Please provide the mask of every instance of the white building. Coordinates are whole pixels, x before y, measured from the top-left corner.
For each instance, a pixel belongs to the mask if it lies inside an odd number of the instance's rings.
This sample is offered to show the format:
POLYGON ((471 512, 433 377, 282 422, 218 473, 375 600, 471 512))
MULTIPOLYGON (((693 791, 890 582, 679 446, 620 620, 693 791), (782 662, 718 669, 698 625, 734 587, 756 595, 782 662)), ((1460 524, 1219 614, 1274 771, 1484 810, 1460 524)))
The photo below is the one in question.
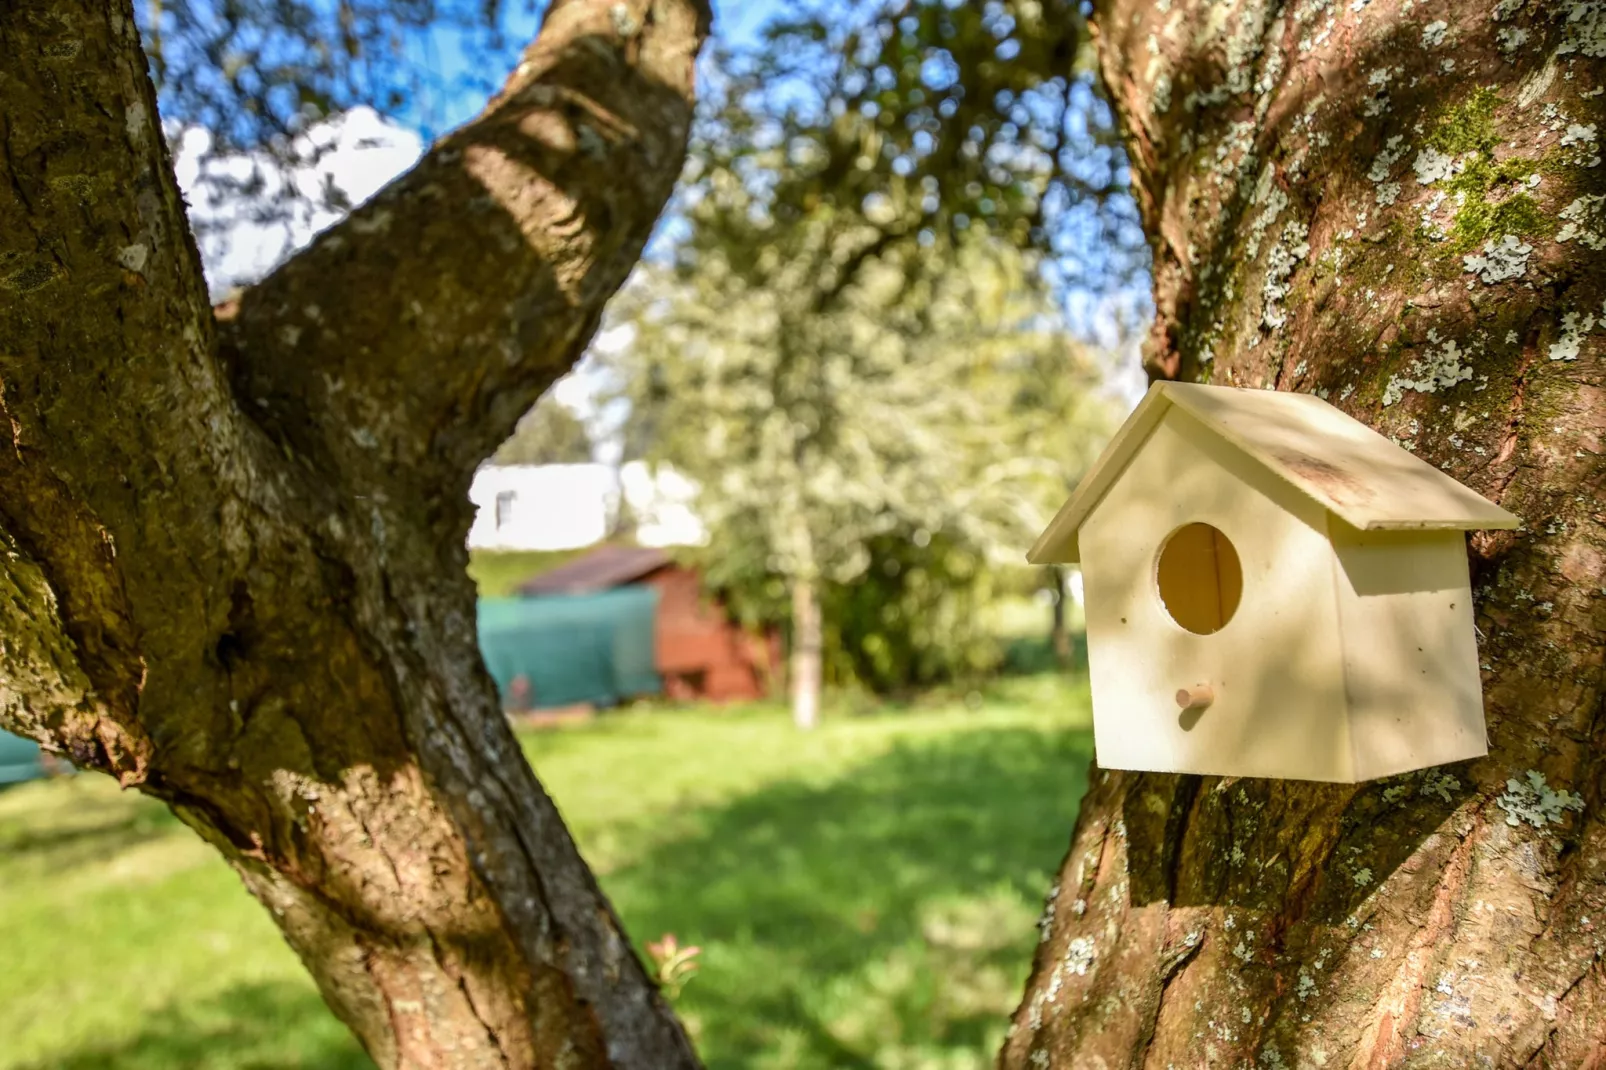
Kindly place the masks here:
POLYGON ((643 546, 696 545, 706 540, 706 531, 690 507, 697 487, 675 471, 661 466, 654 472, 641 462, 631 462, 618 469, 602 464, 483 466, 476 472, 469 494, 477 513, 467 541, 471 549, 508 550, 562 550, 592 545, 607 537, 618 514, 621 497, 634 524, 634 539, 643 546))

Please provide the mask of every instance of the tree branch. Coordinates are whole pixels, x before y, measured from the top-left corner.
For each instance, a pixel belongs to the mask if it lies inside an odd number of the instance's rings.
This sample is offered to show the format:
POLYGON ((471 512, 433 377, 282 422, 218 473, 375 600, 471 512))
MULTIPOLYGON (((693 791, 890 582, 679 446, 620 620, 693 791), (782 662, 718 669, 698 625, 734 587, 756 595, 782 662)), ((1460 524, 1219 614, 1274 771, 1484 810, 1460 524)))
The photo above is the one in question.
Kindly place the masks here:
POLYGON ((602 307, 631 271, 676 180, 691 123, 695 55, 711 21, 707 0, 569 0, 551 7, 540 35, 508 83, 482 115, 437 144, 420 164, 221 313, 225 348, 243 408, 294 450, 325 460, 356 484, 395 490, 403 482, 430 501, 460 495, 469 473, 506 435, 539 394, 577 360, 597 326, 602 307))
POLYGON ((507 89, 479 120, 441 143, 418 168, 238 302, 216 332, 168 160, 128 0, 16 0, 0 13, 0 269, 0 722, 162 798, 230 861, 308 966, 326 999, 382 1066, 691 1068, 697 1059, 524 759, 477 653, 473 588, 463 571, 469 473, 546 384, 579 355, 608 297, 628 273, 679 170, 691 107, 693 57, 709 18, 698 0, 560 1, 507 89))

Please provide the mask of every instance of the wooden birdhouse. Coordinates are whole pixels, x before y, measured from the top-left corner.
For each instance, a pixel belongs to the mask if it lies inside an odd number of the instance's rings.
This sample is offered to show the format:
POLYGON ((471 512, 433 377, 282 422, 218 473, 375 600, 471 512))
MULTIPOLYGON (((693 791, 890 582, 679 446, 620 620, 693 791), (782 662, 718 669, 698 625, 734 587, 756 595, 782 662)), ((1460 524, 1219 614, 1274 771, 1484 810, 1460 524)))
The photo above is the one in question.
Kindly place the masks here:
POLYGON ((1464 530, 1517 527, 1517 518, 1313 395, 1159 382, 1153 386, 1028 554, 1032 563, 1080 563, 1083 573, 1097 758, 1105 768, 1354 782, 1483 755, 1487 748, 1464 530))

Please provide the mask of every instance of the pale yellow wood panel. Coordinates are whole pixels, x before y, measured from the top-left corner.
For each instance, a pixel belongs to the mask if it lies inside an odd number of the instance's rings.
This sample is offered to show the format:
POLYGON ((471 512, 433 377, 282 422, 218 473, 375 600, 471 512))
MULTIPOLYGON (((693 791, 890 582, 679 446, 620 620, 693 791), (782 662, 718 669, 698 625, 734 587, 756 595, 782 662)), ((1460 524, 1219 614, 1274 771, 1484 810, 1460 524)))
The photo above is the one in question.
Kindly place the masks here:
POLYGON ((1079 539, 1084 571, 1098 761, 1109 768, 1330 780, 1353 780, 1331 555, 1323 512, 1179 409, 1170 409, 1082 525, 1079 539), (1170 618, 1159 595, 1155 574, 1160 548, 1171 532, 1196 521, 1217 527, 1235 547, 1242 572, 1242 595, 1237 610, 1220 632, 1193 635, 1170 618), (1213 700, 1204 709, 1179 710, 1176 692, 1201 684, 1210 686, 1213 700))
POLYGON ((1332 530, 1344 663, 1350 705, 1352 741, 1359 780, 1485 755, 1487 744, 1464 536, 1461 532, 1362 532, 1334 519, 1332 530))
POLYGON ((1170 383, 1165 389, 1173 404, 1184 408, 1356 528, 1515 528, 1517 518, 1323 400, 1308 394, 1226 388, 1170 383))
POLYGON ((1080 560, 1079 530, 1173 408, 1185 410, 1226 445, 1324 510, 1363 530, 1462 530, 1518 527, 1519 519, 1316 396, 1302 394, 1165 382, 1155 383, 1027 554, 1033 563, 1076 562, 1080 560))

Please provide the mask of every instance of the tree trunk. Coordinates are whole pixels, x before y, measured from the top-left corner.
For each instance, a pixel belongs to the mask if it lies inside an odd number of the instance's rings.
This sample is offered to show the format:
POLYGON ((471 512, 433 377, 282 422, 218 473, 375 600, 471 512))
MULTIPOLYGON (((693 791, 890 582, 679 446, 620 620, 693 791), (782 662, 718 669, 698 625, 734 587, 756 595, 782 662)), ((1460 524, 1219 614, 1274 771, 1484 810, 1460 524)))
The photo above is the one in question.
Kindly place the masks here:
POLYGON ((806 578, 796 578, 792 586, 792 648, 790 662, 791 698, 794 723, 798 728, 806 730, 814 728, 818 722, 822 672, 822 622, 816 582, 806 578))
POLYGON ((1050 636, 1050 646, 1055 663, 1061 669, 1071 667, 1072 651, 1066 616, 1066 604, 1067 590, 1065 570, 1062 566, 1049 566, 1048 573, 1053 584, 1052 614, 1050 636))
POLYGON ((1137 201, 1153 245, 1156 320, 1145 358, 1154 376, 1319 394, 1524 518, 1521 532, 1474 534, 1469 540, 1490 746, 1488 758, 1358 786, 1097 771, 1041 924, 1042 942, 1000 1063, 1006 1067, 1600 1067, 1606 1064, 1606 827, 1600 811, 1606 762, 1606 621, 1602 350, 1606 292, 1606 167, 1601 167, 1606 4, 1452 0, 1226 0, 1095 0, 1101 68, 1127 135, 1137 201))
POLYGON ((160 798, 229 860, 305 962, 327 1000, 382 1067, 692 1067, 697 1061, 513 739, 477 653, 473 589, 464 572, 470 473, 583 349, 606 300, 633 266, 678 172, 689 126, 693 63, 709 14, 698 0, 574 0, 555 4, 510 82, 481 117, 439 143, 416 168, 226 310, 211 311, 168 159, 129 0, 13 0, 0 14, 0 430, 0 724, 160 798))

